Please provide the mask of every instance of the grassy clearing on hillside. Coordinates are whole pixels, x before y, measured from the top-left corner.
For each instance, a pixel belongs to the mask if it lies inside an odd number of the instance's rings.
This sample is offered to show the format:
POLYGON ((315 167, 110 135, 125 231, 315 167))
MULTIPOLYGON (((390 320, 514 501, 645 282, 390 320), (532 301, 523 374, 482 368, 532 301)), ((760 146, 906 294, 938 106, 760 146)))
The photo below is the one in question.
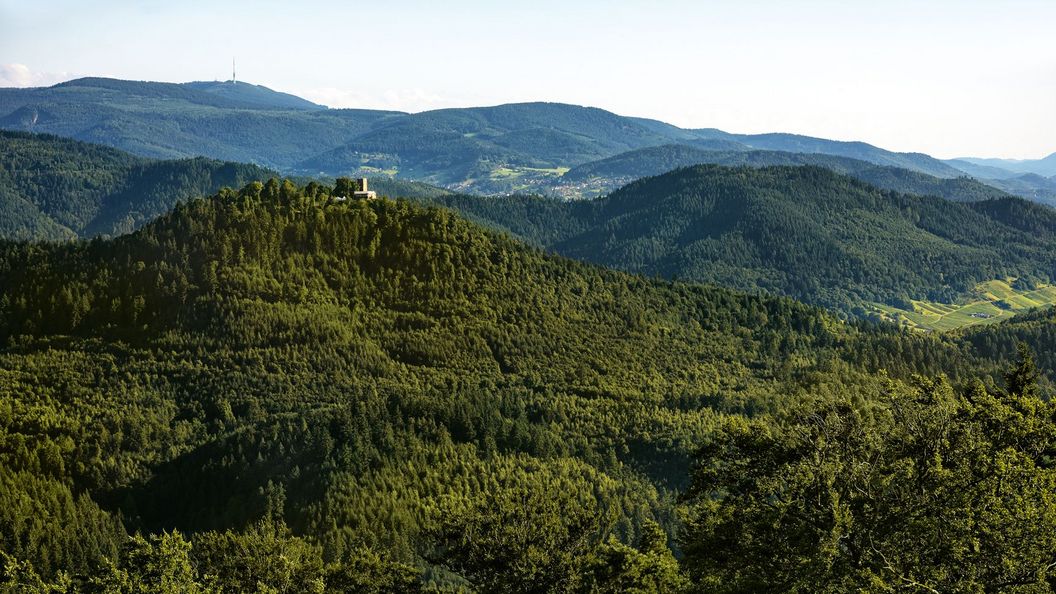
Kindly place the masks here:
POLYGON ((492 166, 488 165, 482 166, 478 176, 469 178, 459 183, 445 185, 450 189, 462 192, 482 194, 538 193, 547 191, 552 181, 560 177, 570 169, 566 167, 542 168, 501 164, 492 166))
POLYGON ((1056 305, 1056 286, 1045 285, 1029 291, 1018 290, 1010 284, 1013 280, 993 280, 979 284, 976 288, 975 298, 959 304, 947 304, 913 300, 914 310, 910 311, 885 304, 876 303, 872 304, 876 312, 886 320, 929 331, 946 331, 974 325, 995 323, 1032 308, 1056 305))
POLYGON ((399 174, 399 170, 393 167, 385 168, 369 166, 363 165, 356 171, 356 175, 377 176, 395 177, 399 174))
POLYGON ((516 167, 518 166, 502 166, 491 171, 490 175, 492 179, 497 179, 520 178, 526 176, 547 176, 560 177, 570 169, 568 167, 546 168, 516 167))

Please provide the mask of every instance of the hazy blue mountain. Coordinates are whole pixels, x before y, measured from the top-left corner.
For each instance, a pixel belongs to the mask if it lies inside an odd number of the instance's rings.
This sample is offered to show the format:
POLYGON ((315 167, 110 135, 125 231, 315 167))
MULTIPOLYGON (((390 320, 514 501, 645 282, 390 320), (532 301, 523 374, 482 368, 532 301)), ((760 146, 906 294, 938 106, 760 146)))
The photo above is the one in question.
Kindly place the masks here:
POLYGON ((979 166, 997 168, 1020 174, 1032 173, 1046 177, 1056 176, 1056 152, 1042 159, 1030 160, 992 159, 986 158, 963 158, 956 160, 979 166))
POLYGON ((961 171, 930 156, 919 153, 900 153, 885 150, 863 142, 851 142, 830 140, 794 134, 774 133, 749 135, 745 134, 733 134, 714 129, 694 130, 701 138, 733 141, 755 149, 801 153, 815 153, 852 158, 880 165, 897 167, 917 171, 938 177, 956 177, 963 175, 961 171))
POLYGON ((264 109, 288 109, 307 110, 326 109, 326 107, 287 93, 279 92, 266 87, 243 82, 221 81, 197 81, 180 85, 236 101, 242 104, 249 105, 264 109))
POLYGON ((338 146, 367 131, 379 120, 403 114, 364 110, 294 109, 283 94, 266 92, 252 85, 238 83, 230 93, 218 91, 215 83, 188 85, 92 78, 76 80, 45 88, 21 89, 0 89, 0 128, 52 134, 111 146, 142 156, 157 158, 182 158, 200 155, 218 159, 254 163, 287 171, 307 155, 317 154, 338 146), (277 103, 287 107, 276 110, 277 103))
POLYGON ((600 109, 553 103, 528 103, 431 111, 413 114, 372 110, 330 109, 288 94, 246 83, 217 82, 165 83, 84 78, 45 88, 0 90, 0 128, 53 134, 106 145, 151 158, 182 158, 196 156, 259 164, 287 174, 395 176, 477 193, 541 192, 561 182, 560 177, 568 169, 637 149, 672 144, 690 145, 699 149, 728 152, 775 151, 855 159, 886 167, 896 167, 943 178, 961 177, 964 171, 923 154, 890 152, 862 142, 842 142, 789 134, 742 135, 711 129, 686 130, 657 120, 622 116, 600 109))
POLYGON ((724 139, 713 138, 709 139, 694 139, 686 143, 686 144, 701 150, 712 151, 739 152, 749 152, 755 150, 748 146, 739 142, 724 139))
POLYGON ((599 109, 551 103, 526 103, 479 108, 449 109, 424 112, 388 122, 354 139, 345 146, 324 156, 304 162, 302 167, 333 171, 352 170, 364 164, 363 157, 378 159, 378 155, 389 155, 389 161, 414 176, 442 183, 456 183, 488 171, 487 164, 542 169, 579 164, 635 148, 663 143, 684 134, 676 128, 647 124, 599 109))
POLYGON ((1045 177, 1035 174, 1026 174, 998 180, 988 180, 987 183, 1013 194, 1056 207, 1056 176, 1050 177, 1045 177))
POLYGON ((962 159, 951 159, 944 162, 968 174, 978 178, 987 179, 1006 179, 1017 175, 1015 172, 997 167, 985 165, 981 165, 962 159))
POLYGON ((1008 165, 1016 169, 1022 169, 1014 164, 1023 162, 995 160, 987 160, 989 164, 983 164, 963 159, 946 160, 946 162, 981 180, 987 184, 1015 195, 1056 207, 1056 174, 1050 177, 1036 173, 1024 173, 1003 167, 1008 165), (1003 165, 997 167, 993 163, 1003 165))
POLYGON ((628 119, 656 133, 677 140, 692 141, 700 139, 693 130, 683 129, 668 123, 653 119, 634 117, 628 117, 628 119))
MULTIPOLYGON (((714 130, 686 130, 655 120, 623 117, 597 109, 546 103, 531 103, 482 108, 437 110, 390 121, 344 146, 301 163, 302 169, 349 173, 365 168, 395 171, 464 190, 491 193, 507 191, 553 191, 572 198, 609 191, 637 176, 658 174, 675 167, 713 160, 687 160, 676 155, 669 156, 670 166, 635 173, 623 172, 599 188, 583 184, 587 173, 577 168, 609 158, 619 160, 625 151, 671 151, 664 148, 676 140, 688 154, 694 150, 745 154, 763 146, 777 151, 806 153, 803 157, 764 158, 757 164, 820 164, 844 173, 862 169, 861 163, 903 168, 944 178, 957 178, 965 173, 925 155, 889 152, 863 143, 845 143, 792 135, 736 135, 714 130), (552 168, 573 167, 563 176, 552 168), (851 166, 839 160, 853 158, 859 163, 851 166)), ((729 164, 741 164, 752 160, 735 161, 728 154, 729 164)))
POLYGON ((135 97, 183 101, 192 104, 222 108, 249 109, 319 109, 323 107, 295 96, 271 90, 265 87, 242 82, 237 83, 216 81, 209 82, 171 83, 144 81, 132 81, 95 77, 88 77, 60 83, 51 88, 69 92, 78 93, 88 89, 117 92, 128 97, 135 97))

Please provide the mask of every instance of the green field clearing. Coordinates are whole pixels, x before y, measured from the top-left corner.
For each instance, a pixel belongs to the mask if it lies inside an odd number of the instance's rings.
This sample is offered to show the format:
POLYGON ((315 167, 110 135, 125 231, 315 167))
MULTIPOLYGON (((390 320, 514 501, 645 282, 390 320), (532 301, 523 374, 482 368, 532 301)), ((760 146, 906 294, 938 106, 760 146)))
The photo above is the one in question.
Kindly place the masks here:
POLYGON ((504 179, 519 178, 525 176, 547 176, 560 177, 569 171, 569 167, 547 168, 515 167, 502 166, 492 170, 490 174, 492 179, 504 179))
POLYGON ((399 173, 398 169, 392 168, 381 168, 363 165, 358 170, 359 174, 371 176, 380 176, 395 177, 399 173))
POLYGON ((973 325, 995 323, 1032 308, 1056 305, 1056 286, 1045 285, 1029 291, 1016 290, 1011 284, 1015 279, 987 281, 978 285, 974 296, 963 303, 949 304, 921 301, 912 301, 915 308, 911 311, 880 303, 872 303, 873 310, 886 320, 927 331, 946 331, 973 325))

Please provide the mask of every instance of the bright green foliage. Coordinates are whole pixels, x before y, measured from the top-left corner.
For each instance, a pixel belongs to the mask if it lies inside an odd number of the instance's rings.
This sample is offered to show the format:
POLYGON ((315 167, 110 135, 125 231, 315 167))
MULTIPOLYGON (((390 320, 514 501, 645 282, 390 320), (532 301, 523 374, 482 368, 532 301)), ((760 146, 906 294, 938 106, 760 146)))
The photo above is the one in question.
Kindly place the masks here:
POLYGON ((94 594, 206 594, 219 591, 201 584, 189 557, 190 543, 177 533, 164 533, 146 538, 136 535, 126 544, 118 563, 108 562, 102 570, 93 575, 83 587, 76 590, 94 594))
POLYGON ((55 581, 50 583, 41 578, 31 563, 18 560, 0 551, 0 593, 5 594, 66 594, 73 591, 72 581, 66 573, 60 572, 56 577, 55 581))
POLYGON ((331 592, 342 594, 397 594, 421 592, 420 571, 410 566, 389 561, 377 553, 366 549, 358 550, 339 562, 324 566, 319 548, 290 533, 284 524, 263 521, 245 532, 201 533, 194 537, 193 545, 177 533, 164 533, 147 538, 137 535, 128 540, 117 557, 103 559, 90 570, 73 578, 61 571, 53 582, 44 581, 30 564, 0 553, 3 564, 0 591, 6 594, 220 594, 299 594, 331 592))
MULTIPOLYGON (((5 453, 0 471, 0 550, 18 559, 32 559, 37 570, 49 575, 58 570, 80 568, 99 558, 116 556, 120 542, 125 538, 125 531, 120 520, 102 509, 87 493, 74 494, 72 486, 65 480, 64 458, 70 455, 73 444, 58 436, 53 441, 42 435, 27 436, 9 428, 2 433, 5 453)), ((27 426, 56 420, 54 415, 37 415, 27 411, 26 415, 18 419, 27 426)), ((0 389, 6 395, 12 392, 0 389)))
POLYGON ((350 551, 342 558, 331 564, 324 563, 320 547, 303 538, 293 535, 282 521, 263 520, 241 532, 232 531, 200 533, 193 538, 192 560, 204 580, 225 592, 293 593, 326 592, 357 594, 389 594, 412 593, 421 590, 420 570, 409 565, 392 562, 373 550, 360 548, 350 551))
POLYGON ((438 549, 437 561, 464 578, 481 594, 521 594, 542 593, 569 594, 579 590, 581 565, 602 527, 593 506, 575 500, 570 494, 551 490, 515 490, 492 493, 464 510, 443 509, 431 536, 438 549))
POLYGON ((284 524, 265 520, 242 532, 206 532, 193 537, 193 559, 201 574, 213 577, 213 583, 223 592, 242 592, 253 586, 259 593, 294 593, 323 592, 325 588, 323 563, 320 552, 308 542, 291 534, 284 524))
POLYGON ((327 591, 351 594, 414 594, 424 591, 419 570, 409 565, 389 561, 374 551, 363 549, 356 552, 327 569, 325 582, 327 591))
POLYGON ((516 490, 493 493, 468 507, 441 509, 437 526, 429 534, 436 551, 433 560, 467 580, 474 590, 483 594, 518 593, 635 594, 673 594, 684 590, 690 585, 668 545, 666 532, 655 522, 645 522, 638 549, 621 543, 614 537, 602 542, 596 536, 613 519, 559 490, 516 490))
POLYGON ((1008 376, 1008 390, 995 392, 978 386, 959 393, 944 380, 920 380, 913 390, 893 386, 867 410, 834 400, 797 412, 780 424, 731 418, 700 451, 686 500, 692 506, 682 539, 686 567, 704 592, 887 592, 891 591, 966 592, 1049 592, 1056 555, 1056 469, 1051 464, 1056 445, 1056 405, 1038 398, 1032 360, 1025 358, 1008 376))
POLYGON ((613 539, 597 548, 592 559, 588 562, 584 570, 583 591, 590 594, 675 594, 689 589, 690 583, 668 545, 668 537, 659 525, 650 522, 645 524, 637 549, 631 547, 613 539))

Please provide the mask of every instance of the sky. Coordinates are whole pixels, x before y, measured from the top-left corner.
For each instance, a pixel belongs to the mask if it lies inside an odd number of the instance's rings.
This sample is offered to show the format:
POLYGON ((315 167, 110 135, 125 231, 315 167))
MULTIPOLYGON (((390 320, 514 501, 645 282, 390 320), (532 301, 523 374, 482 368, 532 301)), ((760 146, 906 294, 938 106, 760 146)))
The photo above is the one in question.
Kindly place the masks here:
POLYGON ((43 86, 86 75, 175 82, 229 79, 232 56, 237 60, 238 79, 289 92, 332 107, 378 108, 411 111, 541 100, 596 106, 621 114, 655 118, 688 128, 717 128, 738 133, 791 132, 844 140, 862 140, 891 150, 924 152, 939 157, 1041 158, 1056 150, 1056 0, 605 0, 523 1, 437 0, 314 1, 0 0, 0 86, 43 86))

